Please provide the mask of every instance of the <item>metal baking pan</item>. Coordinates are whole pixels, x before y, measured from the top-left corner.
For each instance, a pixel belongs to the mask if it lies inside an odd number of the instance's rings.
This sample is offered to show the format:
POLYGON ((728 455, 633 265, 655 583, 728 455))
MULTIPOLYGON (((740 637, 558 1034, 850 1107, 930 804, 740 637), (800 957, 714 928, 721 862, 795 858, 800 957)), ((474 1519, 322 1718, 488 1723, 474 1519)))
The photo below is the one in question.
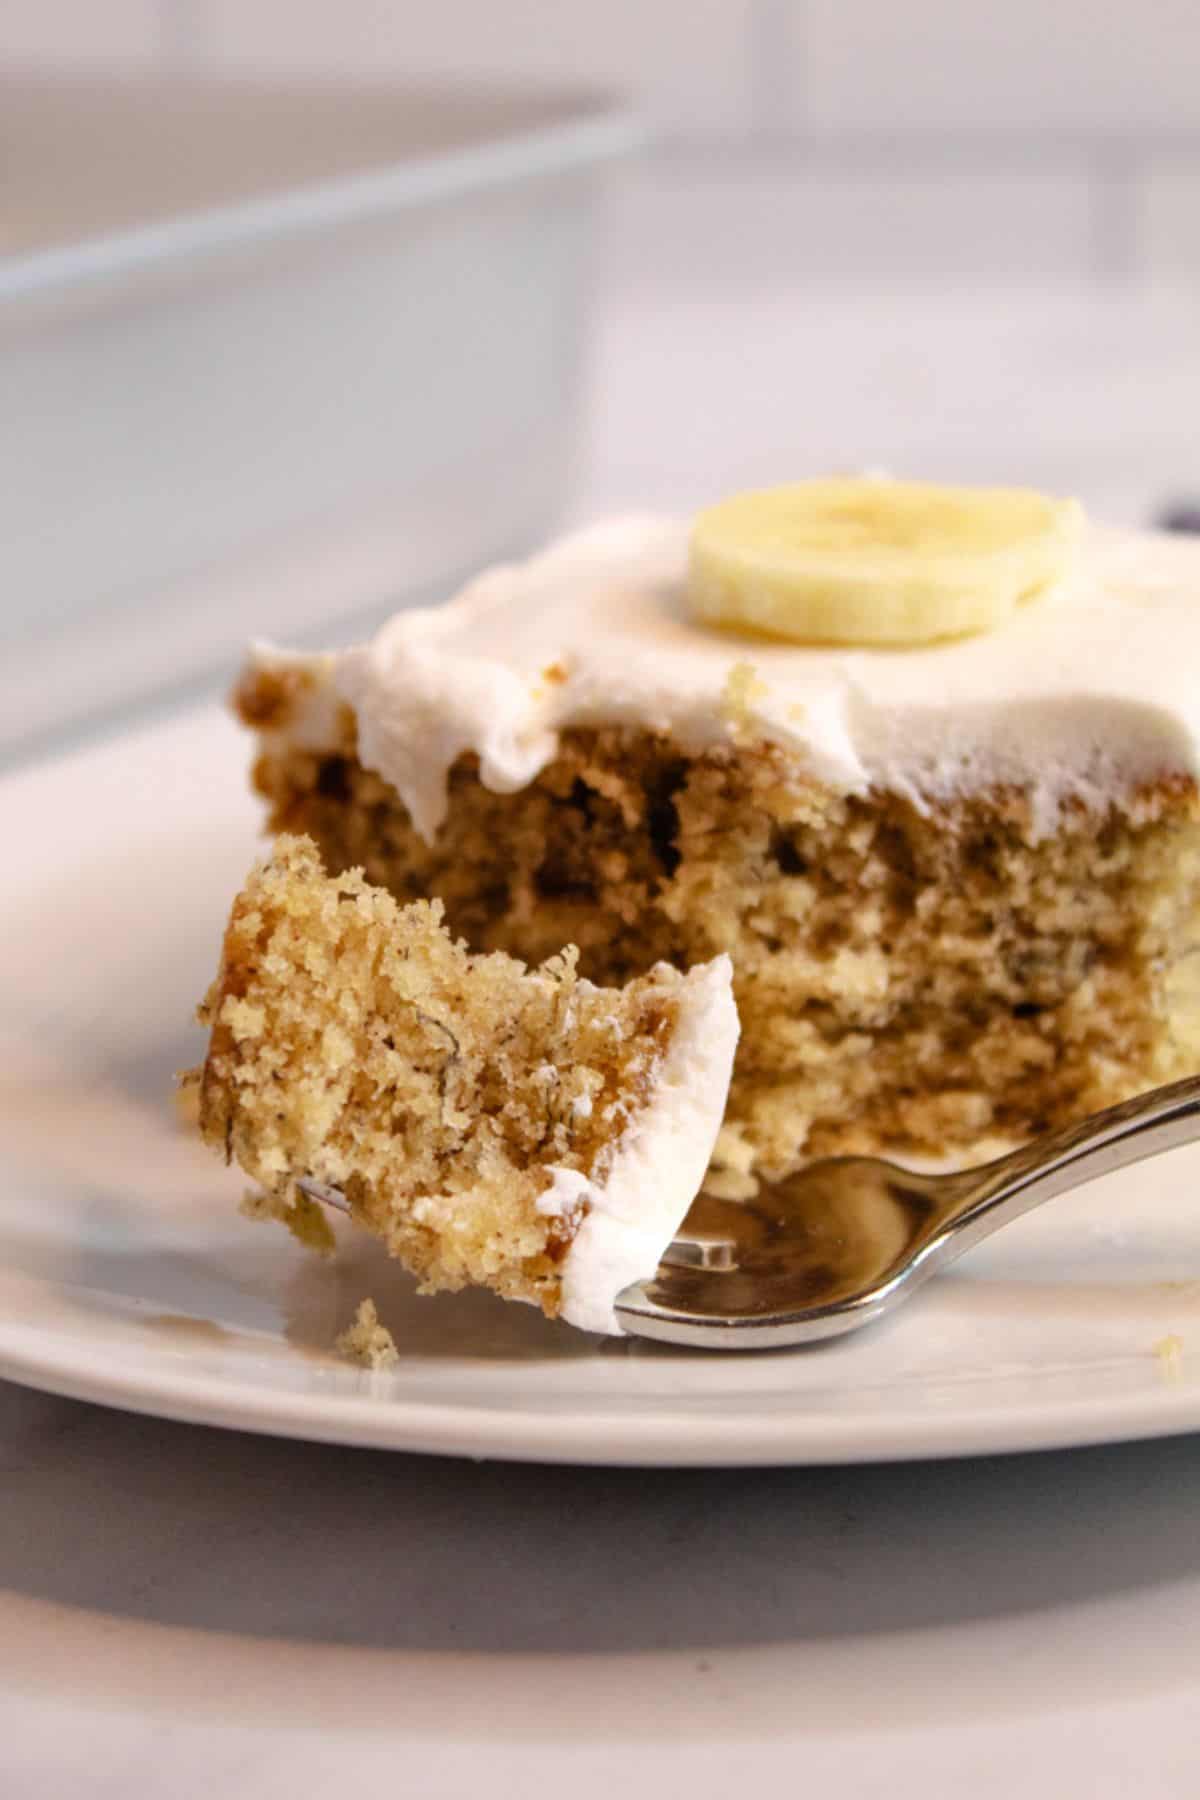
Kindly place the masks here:
POLYGON ((438 591, 489 558, 524 545, 554 522, 572 461, 599 175, 637 136, 625 110, 596 96, 343 87, 255 88, 240 82, 14 79, 0 80, 0 755, 145 695, 214 681, 232 666, 248 633, 298 639, 337 634, 410 596, 438 591))

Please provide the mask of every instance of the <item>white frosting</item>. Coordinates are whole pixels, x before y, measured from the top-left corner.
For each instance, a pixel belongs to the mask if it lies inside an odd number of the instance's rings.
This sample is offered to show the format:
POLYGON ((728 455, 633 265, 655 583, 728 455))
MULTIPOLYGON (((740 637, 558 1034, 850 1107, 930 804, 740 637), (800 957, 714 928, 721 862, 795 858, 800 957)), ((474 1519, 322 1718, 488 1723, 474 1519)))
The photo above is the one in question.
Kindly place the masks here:
POLYGON ((612 1303, 628 1284, 653 1273, 700 1189, 723 1116, 739 1029, 729 957, 723 955, 688 972, 680 997, 680 1013, 649 1099, 622 1138, 601 1181, 592 1182, 572 1169, 553 1168, 551 1185, 538 1199, 539 1212, 566 1215, 586 1205, 586 1214, 563 1261, 561 1273, 562 1317, 580 1329, 622 1335, 612 1303))
POLYGON ((341 699, 336 683, 339 655, 331 652, 308 653, 288 650, 257 639, 251 644, 250 659, 252 667, 281 673, 310 672, 318 678, 290 711, 286 734, 288 741, 298 749, 319 752, 337 743, 341 699))
POLYGON ((568 1218, 591 1200, 594 1191, 592 1182, 579 1171, 555 1166, 549 1171, 552 1177, 550 1186, 537 1197, 535 1208, 538 1214, 545 1217, 568 1218))
POLYGON ((343 652, 334 663, 337 689, 357 713, 361 758, 396 786, 422 834, 433 837, 446 812, 446 774, 458 754, 476 752, 484 784, 503 793, 525 786, 553 758, 563 727, 616 724, 662 729, 690 751, 733 740, 747 730, 788 747, 813 775, 845 792, 893 789, 921 806, 999 781, 1029 789, 1037 835, 1051 830, 1067 795, 1096 805, 1166 771, 1200 772, 1200 541, 1090 527, 1078 576, 1068 587, 1031 603, 996 632, 912 650, 815 648, 746 637, 702 625, 689 617, 685 585, 688 520, 629 517, 574 534, 524 564, 491 569, 443 607, 400 612, 366 646, 343 652), (740 662, 755 673, 740 716, 728 705, 728 676, 740 662))

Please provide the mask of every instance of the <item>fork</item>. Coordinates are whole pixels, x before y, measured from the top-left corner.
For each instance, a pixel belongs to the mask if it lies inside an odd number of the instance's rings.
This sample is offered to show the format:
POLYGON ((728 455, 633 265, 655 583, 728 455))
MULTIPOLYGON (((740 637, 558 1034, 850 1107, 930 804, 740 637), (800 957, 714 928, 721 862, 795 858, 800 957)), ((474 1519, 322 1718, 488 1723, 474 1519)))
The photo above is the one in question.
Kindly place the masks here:
MULTIPOLYGON (((1152 1090, 972 1169, 934 1174, 909 1170, 883 1158, 854 1156, 819 1159, 746 1201, 729 1201, 700 1193, 654 1273, 624 1288, 613 1303, 620 1326, 627 1335, 705 1349, 744 1350, 792 1347, 844 1335, 871 1323, 909 1299, 929 1278, 998 1230, 1049 1200, 1097 1177, 1200 1138, 1200 1075, 1152 1090)), ((340 1190, 302 1176, 296 1184, 313 1199, 348 1214, 352 1210, 340 1190)))
POLYGON ((819 1159, 749 1201, 731 1202, 700 1194, 654 1275, 625 1287, 614 1305, 621 1328, 636 1336, 709 1349, 766 1349, 807 1344, 858 1330, 909 1300, 928 1279, 993 1233, 1045 1202, 1094 1178, 1200 1138, 1200 1077, 1190 1077, 1126 1101, 976 1168, 941 1174, 918 1173, 874 1156, 819 1159))

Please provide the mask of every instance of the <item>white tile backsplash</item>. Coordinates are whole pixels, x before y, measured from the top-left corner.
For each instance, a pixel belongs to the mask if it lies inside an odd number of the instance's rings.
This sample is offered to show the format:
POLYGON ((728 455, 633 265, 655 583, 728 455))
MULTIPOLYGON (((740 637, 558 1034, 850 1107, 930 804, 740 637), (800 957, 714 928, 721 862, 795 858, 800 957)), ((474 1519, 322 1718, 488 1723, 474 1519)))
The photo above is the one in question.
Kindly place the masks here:
POLYGON ((1092 271, 1095 246, 1093 199, 1085 168, 1063 167, 1044 174, 1026 166, 941 172, 920 166, 900 169, 875 160, 847 169, 778 152, 725 159, 660 156, 619 186, 612 211, 611 260, 617 280, 634 283, 645 275, 700 291, 734 285, 794 282, 805 286, 893 271, 915 279, 943 277, 988 278, 1019 270, 1027 277, 1085 276, 1092 271))
POLYGON ((159 52, 160 0, 2 0, 0 7, 0 61, 70 64, 82 62, 128 65, 151 62, 159 52))
MULTIPOLYGON (((1157 156, 1148 160, 1139 188, 1141 202, 1138 223, 1137 253, 1139 265, 1155 276, 1170 282, 1179 279, 1200 283, 1200 151, 1157 156)), ((1198 333, 1200 337, 1200 311, 1198 307, 1198 333)))
POLYGON ((870 131, 1135 134, 1193 130, 1200 126, 1200 7, 1195 0, 1004 0, 1001 5, 959 0, 804 0, 804 121, 817 131, 870 131))
POLYGON ((751 72, 755 0, 469 0, 430 0, 419 5, 369 0, 205 0, 206 48, 213 60, 245 67, 279 67, 378 77, 399 74, 469 74, 476 78, 530 76, 608 86, 631 93, 669 131, 725 131, 743 128, 752 110, 751 72))
POLYGON ((649 113, 668 145, 620 201, 613 251, 621 269, 700 281, 777 273, 802 279, 1087 273, 1106 281, 1200 273, 1200 0, 717 0, 238 0, 0 0, 0 60, 106 61, 229 71, 385 79, 425 73, 478 80, 527 77, 624 89, 649 113))

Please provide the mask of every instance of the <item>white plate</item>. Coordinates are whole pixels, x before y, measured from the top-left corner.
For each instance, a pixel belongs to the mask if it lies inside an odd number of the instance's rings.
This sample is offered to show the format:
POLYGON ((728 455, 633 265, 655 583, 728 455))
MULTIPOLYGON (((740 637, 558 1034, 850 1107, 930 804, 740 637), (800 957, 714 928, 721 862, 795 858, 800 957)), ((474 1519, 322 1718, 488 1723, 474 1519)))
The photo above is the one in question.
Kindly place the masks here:
POLYGON ((249 1225, 235 1212, 241 1184, 180 1130, 169 1091, 171 1071, 198 1057, 201 1036, 187 1019, 213 969, 224 909, 254 850, 257 813, 244 788, 245 743, 229 722, 208 710, 105 743, 0 782, 0 830, 10 855, 0 913, 0 1229, 0 1374, 59 1392, 177 1418, 351 1444, 544 1460, 681 1464, 832 1462, 1006 1451, 1166 1434, 1200 1427, 1200 1155, 1185 1150, 1066 1198, 991 1242, 891 1321, 854 1339, 803 1352, 728 1357, 588 1338, 480 1294, 423 1301, 373 1244, 349 1234, 333 1264, 306 1255, 277 1227, 249 1225), (341 1362, 331 1344, 363 1295, 373 1294, 402 1351, 398 1370, 372 1375, 341 1362), (1171 1381, 1153 1345, 1170 1332, 1184 1344, 1180 1379, 1171 1381))

